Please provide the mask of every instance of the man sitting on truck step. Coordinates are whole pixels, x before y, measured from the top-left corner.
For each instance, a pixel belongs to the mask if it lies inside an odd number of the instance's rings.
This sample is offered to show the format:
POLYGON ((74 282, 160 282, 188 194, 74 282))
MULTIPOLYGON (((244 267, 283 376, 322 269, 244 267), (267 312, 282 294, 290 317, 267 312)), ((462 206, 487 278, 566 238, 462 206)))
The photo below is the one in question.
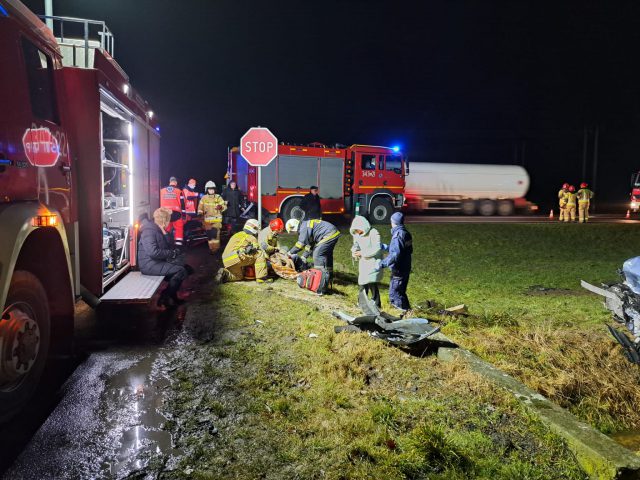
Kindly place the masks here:
POLYGON ((170 221, 167 227, 167 232, 173 232, 173 238, 176 246, 182 247, 184 239, 184 222, 183 218, 185 214, 184 199, 183 191, 177 187, 178 183, 177 178, 172 176, 169 181, 169 185, 161 189, 160 194, 160 206, 168 209, 172 211, 170 221))
MULTIPOLYGON (((298 252, 304 251, 302 256, 305 258, 312 252, 313 263, 315 268, 326 271, 329 276, 330 284, 333 277, 333 260, 335 247, 339 239, 340 233, 338 229, 332 224, 326 221, 317 219, 301 221, 297 219, 289 219, 286 224, 286 229, 288 233, 295 232, 299 232, 298 240, 294 246, 289 250, 288 255, 292 258, 296 258, 298 252)), ((324 291, 318 291, 319 296, 327 292, 324 291)))
POLYGON ((168 282, 168 286, 163 292, 159 301, 160 305, 170 307, 184 303, 178 298, 177 293, 182 283, 189 276, 180 251, 172 247, 167 239, 167 227, 170 222, 171 210, 161 207, 156 210, 153 215, 153 222, 146 218, 142 220, 138 250, 138 263, 140 271, 144 275, 164 276, 168 282))
POLYGON ((273 279, 267 278, 268 274, 266 256, 259 245, 257 237, 260 227, 258 221, 254 219, 248 219, 245 224, 243 230, 233 235, 227 244, 223 252, 222 257, 224 268, 220 268, 215 277, 215 282, 219 283, 240 281, 244 279, 244 267, 250 266, 254 266, 256 279, 257 283, 269 283, 273 279))

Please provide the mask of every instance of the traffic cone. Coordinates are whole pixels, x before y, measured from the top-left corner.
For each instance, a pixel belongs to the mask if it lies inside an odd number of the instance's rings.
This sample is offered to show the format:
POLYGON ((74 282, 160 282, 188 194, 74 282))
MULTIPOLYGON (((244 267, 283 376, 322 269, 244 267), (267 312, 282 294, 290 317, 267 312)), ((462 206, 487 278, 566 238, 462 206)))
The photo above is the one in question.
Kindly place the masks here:
POLYGON ((549 217, 550 219, 554 218, 554 213, 552 208, 550 211, 549 217))
POLYGON ((631 218, 630 217, 630 210, 627 210, 625 217, 627 219, 631 218))

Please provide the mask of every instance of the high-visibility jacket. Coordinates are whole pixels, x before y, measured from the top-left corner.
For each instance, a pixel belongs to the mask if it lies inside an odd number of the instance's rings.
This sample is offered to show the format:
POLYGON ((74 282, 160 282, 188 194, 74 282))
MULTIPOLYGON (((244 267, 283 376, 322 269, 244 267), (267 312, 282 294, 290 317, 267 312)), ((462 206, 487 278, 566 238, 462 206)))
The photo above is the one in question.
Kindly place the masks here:
POLYGON ((176 187, 172 186, 168 186, 160 189, 160 207, 168 208, 175 212, 181 213, 185 213, 184 206, 184 199, 182 190, 176 187))
POLYGON ((588 202, 593 198, 594 194, 590 189, 586 188, 581 188, 583 189, 578 190, 577 195, 578 201, 581 203, 588 202))
POLYGON ((339 237, 340 233, 338 229, 332 224, 326 221, 317 219, 301 222, 298 240, 294 246, 290 251, 290 253, 294 254, 303 249, 308 252, 314 247, 331 239, 339 237))
POLYGON ((211 195, 207 194, 202 197, 198 206, 198 214, 204 216, 205 223, 222 223, 222 214, 226 209, 226 204, 220 195, 216 194, 211 195))
POLYGON ((570 192, 566 191, 568 190, 562 189, 558 192, 558 196, 559 202, 560 207, 564 207, 566 204, 566 195, 570 192))
POLYGON ((279 247, 278 236, 273 232, 269 226, 267 226, 259 232, 258 238, 258 242, 263 251, 269 256, 276 252, 279 247))
POLYGON ((566 205, 569 206, 576 206, 577 195, 576 193, 568 192, 567 191, 566 198, 566 205))
POLYGON ((182 189, 184 199, 185 211, 188 215, 189 214, 195 215, 197 209, 199 196, 198 192, 187 187, 182 189))
POLYGON ((256 236, 243 230, 235 234, 231 237, 224 250, 222 256, 223 263, 225 267, 229 267, 239 263, 249 257, 256 257, 259 250, 258 240, 257 240, 256 236), (247 246, 252 246, 255 253, 247 253, 245 250, 247 246))

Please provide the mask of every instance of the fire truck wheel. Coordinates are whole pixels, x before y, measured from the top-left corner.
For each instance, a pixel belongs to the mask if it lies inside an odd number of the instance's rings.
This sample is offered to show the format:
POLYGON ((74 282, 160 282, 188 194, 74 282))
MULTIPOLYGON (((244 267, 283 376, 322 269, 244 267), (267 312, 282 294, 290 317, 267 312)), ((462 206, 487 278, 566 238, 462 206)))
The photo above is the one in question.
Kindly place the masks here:
POLYGON ((491 216, 495 214, 496 210, 496 203, 492 200, 487 199, 479 202, 478 209, 479 213, 483 216, 491 216))
POLYGON ((282 210, 282 219, 284 223, 293 218, 303 221, 305 213, 301 206, 302 201, 302 197, 293 197, 288 200, 285 204, 282 210))
POLYGON ((463 214, 467 215, 471 215, 475 214, 476 210, 476 205, 475 201, 471 200, 464 200, 461 205, 461 209, 463 214))
POLYGON ((515 208, 513 202, 510 200, 502 200, 498 202, 497 209, 499 215, 502 216, 509 216, 514 214, 515 208))
POLYGON ((47 360, 50 336, 50 316, 46 293, 40 281, 28 271, 15 271, 10 284, 5 308, 0 321, 0 422, 15 415, 18 410, 23 407, 36 388, 47 360))
POLYGON ((388 224, 392 215, 394 211, 393 206, 389 200, 382 198, 374 198, 371 203, 369 214, 369 220, 374 224, 388 224))

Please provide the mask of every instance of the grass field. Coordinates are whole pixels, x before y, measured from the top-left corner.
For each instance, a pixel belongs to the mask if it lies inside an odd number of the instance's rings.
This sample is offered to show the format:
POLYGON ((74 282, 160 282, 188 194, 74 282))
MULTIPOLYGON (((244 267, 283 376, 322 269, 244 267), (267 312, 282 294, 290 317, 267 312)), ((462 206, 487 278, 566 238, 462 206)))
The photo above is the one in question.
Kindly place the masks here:
MULTIPOLYGON (((419 313, 435 319, 438 308, 421 308, 428 300, 447 307, 463 303, 468 305, 471 317, 441 318, 444 333, 558 403, 606 433, 627 429, 640 429, 640 375, 638 369, 627 362, 604 327, 611 318, 599 297, 580 288, 580 278, 595 283, 618 281, 617 270, 626 259, 640 254, 640 236, 635 225, 568 225, 555 223, 547 225, 489 224, 445 225, 410 225, 415 247, 413 270, 409 288, 410 299, 419 313)), ((357 271, 349 258, 349 239, 345 238, 337 249, 337 259, 343 272, 349 275, 357 271)), ((356 295, 356 286, 345 288, 350 297, 356 295)), ((381 229, 383 239, 389 239, 389 232, 381 229)))

